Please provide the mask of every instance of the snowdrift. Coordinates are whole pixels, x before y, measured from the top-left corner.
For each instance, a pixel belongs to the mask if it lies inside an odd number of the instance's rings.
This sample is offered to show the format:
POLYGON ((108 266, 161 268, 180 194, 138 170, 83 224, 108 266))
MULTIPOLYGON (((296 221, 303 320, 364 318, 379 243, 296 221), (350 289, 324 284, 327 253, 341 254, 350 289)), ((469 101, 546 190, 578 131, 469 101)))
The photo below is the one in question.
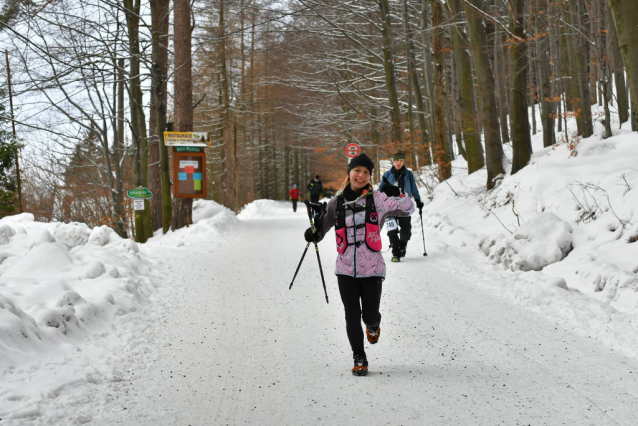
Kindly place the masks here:
POLYGON ((496 263, 502 263, 503 267, 512 271, 528 271, 532 270, 539 271, 548 265, 563 260, 572 249, 572 227, 552 213, 543 213, 520 227, 511 235, 506 237, 501 234, 495 237, 485 237, 479 244, 479 249, 491 260, 496 263))
POLYGON ((92 229, 81 223, 36 223, 29 212, 0 219, 0 369, 38 357, 63 343, 77 341, 86 335, 104 328, 117 315, 122 315, 135 310, 146 301, 155 290, 151 263, 140 256, 138 245, 133 241, 121 238, 111 229, 105 226, 92 229))
MULTIPOLYGON (((261 199, 263 200, 257 200, 245 206, 238 215, 238 218, 243 220, 258 219, 277 218, 282 210, 282 203, 272 200, 261 199)), ((297 208, 305 212, 305 206, 300 202, 297 208)), ((286 211, 290 211, 287 208, 286 211)))
MULTIPOLYGON (((460 157, 453 162, 454 176, 434 190, 424 211, 424 224, 426 232, 436 232, 452 245, 477 249, 498 269, 513 271, 541 271, 546 277, 563 279, 569 290, 576 290, 621 312, 638 314, 638 135, 628 130, 615 130, 612 138, 604 139, 598 134, 580 141, 572 151, 565 143, 543 149, 541 133, 533 137, 534 154, 529 165, 514 175, 508 174, 493 191, 485 191, 486 170, 480 170, 468 176, 462 174, 468 164, 460 157)), ((511 157, 511 148, 505 144, 506 156, 511 157)))
POLYGON ((180 247, 194 245, 202 241, 209 241, 224 236, 236 226, 238 222, 237 217, 233 211, 211 200, 194 200, 193 207, 193 224, 185 228, 180 229, 174 232, 170 230, 164 235, 161 229, 156 232, 154 237, 148 240, 147 244, 150 246, 155 245, 162 245, 180 247))

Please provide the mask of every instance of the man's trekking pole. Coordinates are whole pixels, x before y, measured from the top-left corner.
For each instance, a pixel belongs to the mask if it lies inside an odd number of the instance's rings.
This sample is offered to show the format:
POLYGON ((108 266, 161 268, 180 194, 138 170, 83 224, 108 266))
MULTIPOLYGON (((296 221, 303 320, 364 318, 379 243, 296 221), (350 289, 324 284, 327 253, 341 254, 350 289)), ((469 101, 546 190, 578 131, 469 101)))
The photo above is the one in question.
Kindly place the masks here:
MULTIPOLYGON (((311 228, 313 234, 317 231, 315 226, 311 209, 311 203, 314 208, 325 209, 325 203, 320 205, 308 202, 306 199, 304 202, 306 205, 311 228)), ((314 244, 318 261, 319 268, 323 286, 326 302, 329 303, 324 276, 323 273, 320 257, 317 242, 314 242, 314 244)), ((323 219, 323 215, 319 214, 320 221, 323 219)))
POLYGON ((423 244, 424 249, 423 256, 427 256, 427 254, 425 246, 424 232, 422 216, 422 209, 419 209, 420 221, 422 230, 423 244))
POLYGON ((310 243, 308 242, 306 246, 300 261, 294 275, 289 287, 289 291, 290 290, 298 273, 298 272, 309 247, 310 243))

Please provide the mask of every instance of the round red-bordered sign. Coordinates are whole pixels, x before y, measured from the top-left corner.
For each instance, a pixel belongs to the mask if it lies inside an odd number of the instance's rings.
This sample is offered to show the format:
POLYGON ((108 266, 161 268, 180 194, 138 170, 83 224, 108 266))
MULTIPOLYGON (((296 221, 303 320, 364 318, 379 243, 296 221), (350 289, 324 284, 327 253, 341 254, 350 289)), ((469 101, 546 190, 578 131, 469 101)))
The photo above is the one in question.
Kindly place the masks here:
POLYGON ((360 146, 355 143, 351 143, 346 146, 346 154, 349 158, 353 158, 360 154, 360 146))

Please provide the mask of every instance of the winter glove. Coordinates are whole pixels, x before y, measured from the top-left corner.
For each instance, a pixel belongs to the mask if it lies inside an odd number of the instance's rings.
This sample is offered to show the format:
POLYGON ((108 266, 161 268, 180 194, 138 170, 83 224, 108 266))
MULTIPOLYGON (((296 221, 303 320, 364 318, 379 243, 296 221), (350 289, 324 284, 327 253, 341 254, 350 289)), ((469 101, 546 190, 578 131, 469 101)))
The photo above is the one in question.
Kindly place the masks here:
POLYGON ((315 227, 319 229, 323 224, 323 219, 326 213, 327 209, 327 204, 328 203, 325 202, 321 203, 321 207, 319 210, 315 210, 315 216, 314 221, 315 227))
POLYGON ((401 195, 401 192, 399 187, 392 185, 384 176, 383 179, 383 186, 381 190, 381 191, 389 197, 397 197, 401 195))
POLYGON ((422 211, 424 204, 420 199, 415 199, 416 207, 417 207, 419 211, 422 211))
POLYGON ((314 242, 314 243, 318 242, 318 236, 315 229, 314 233, 312 229, 313 228, 307 228, 304 234, 304 239, 309 243, 314 242))

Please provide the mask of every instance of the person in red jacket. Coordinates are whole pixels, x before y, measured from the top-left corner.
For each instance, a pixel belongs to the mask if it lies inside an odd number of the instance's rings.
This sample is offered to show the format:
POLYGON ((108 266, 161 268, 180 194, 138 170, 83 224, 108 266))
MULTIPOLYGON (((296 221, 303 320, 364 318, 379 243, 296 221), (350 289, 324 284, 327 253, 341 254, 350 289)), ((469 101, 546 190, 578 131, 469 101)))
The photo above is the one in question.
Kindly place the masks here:
POLYGON ((293 211, 294 212, 296 212, 297 208, 297 204, 299 197, 300 193, 298 189, 296 184, 294 184, 292 189, 289 192, 290 200, 292 201, 293 211))

